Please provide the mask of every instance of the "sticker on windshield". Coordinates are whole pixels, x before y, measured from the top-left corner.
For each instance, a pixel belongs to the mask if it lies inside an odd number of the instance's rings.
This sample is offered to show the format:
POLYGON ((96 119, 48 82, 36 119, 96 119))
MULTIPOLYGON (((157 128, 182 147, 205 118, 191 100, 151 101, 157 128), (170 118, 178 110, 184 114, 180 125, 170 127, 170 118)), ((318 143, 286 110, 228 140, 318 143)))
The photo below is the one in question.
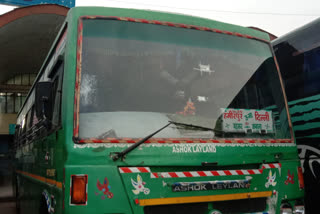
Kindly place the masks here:
POLYGON ((210 64, 204 65, 206 64, 202 64, 201 61, 198 65, 200 66, 198 68, 194 68, 194 70, 200 71, 200 75, 202 76, 203 74, 207 74, 212 75, 210 74, 215 72, 215 71, 210 69, 210 64))
POLYGON ((222 122, 222 131, 227 132, 239 132, 250 133, 248 132, 257 133, 263 133, 261 134, 273 133, 274 131, 272 116, 272 111, 264 110, 255 110, 241 109, 221 108, 222 122))
POLYGON ((146 195, 148 195, 150 193, 150 189, 145 187, 146 183, 142 180, 141 176, 138 173, 137 177, 137 181, 134 181, 131 177, 131 180, 132 184, 135 189, 131 191, 136 195, 140 194, 140 192, 142 192, 146 195))
POLYGON ((191 99, 189 99, 183 109, 184 110, 176 113, 179 114, 186 116, 184 115, 195 115, 195 111, 196 109, 194 105, 194 104, 191 99))

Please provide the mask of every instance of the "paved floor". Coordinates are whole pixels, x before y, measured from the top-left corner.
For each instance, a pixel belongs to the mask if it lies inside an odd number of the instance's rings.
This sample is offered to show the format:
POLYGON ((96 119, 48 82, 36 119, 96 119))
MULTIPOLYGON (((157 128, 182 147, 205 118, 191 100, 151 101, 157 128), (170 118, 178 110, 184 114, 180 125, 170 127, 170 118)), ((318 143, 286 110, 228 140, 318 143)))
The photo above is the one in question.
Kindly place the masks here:
POLYGON ((13 214, 17 213, 15 211, 15 202, 0 202, 0 213, 7 214, 13 214))
POLYGON ((13 190, 11 184, 11 180, 12 180, 10 176, 5 176, 7 177, 2 176, 0 180, 1 180, 0 185, 0 214, 16 214, 15 209, 15 204, 13 196, 13 190))

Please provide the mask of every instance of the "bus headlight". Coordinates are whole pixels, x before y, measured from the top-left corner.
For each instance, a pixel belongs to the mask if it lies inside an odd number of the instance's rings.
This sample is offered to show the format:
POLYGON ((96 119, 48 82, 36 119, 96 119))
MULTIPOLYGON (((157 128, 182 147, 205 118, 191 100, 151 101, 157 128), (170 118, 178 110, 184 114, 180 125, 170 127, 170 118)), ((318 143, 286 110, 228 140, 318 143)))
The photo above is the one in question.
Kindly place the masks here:
POLYGON ((305 209, 303 205, 298 205, 294 206, 294 208, 293 213, 296 214, 305 214, 305 209))
POLYGON ((282 204, 280 208, 280 214, 293 214, 293 211, 291 206, 289 205, 291 204, 289 204, 285 203, 287 204, 282 204))

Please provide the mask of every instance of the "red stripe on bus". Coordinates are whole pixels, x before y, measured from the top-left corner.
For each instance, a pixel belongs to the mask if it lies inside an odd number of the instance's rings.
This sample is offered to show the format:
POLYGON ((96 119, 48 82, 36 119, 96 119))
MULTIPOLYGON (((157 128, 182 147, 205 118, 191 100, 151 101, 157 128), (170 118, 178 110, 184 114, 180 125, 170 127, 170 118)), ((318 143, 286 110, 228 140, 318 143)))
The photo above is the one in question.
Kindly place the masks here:
POLYGON ((201 30, 200 27, 192 25, 191 27, 192 29, 201 30))
POLYGON ((141 19, 139 20, 143 23, 149 23, 149 21, 145 19, 141 19))
MULTIPOLYGON (((278 143, 281 141, 279 140, 258 140, 260 139, 254 140, 246 140, 248 139, 240 140, 229 140, 223 139, 219 140, 215 140, 209 139, 211 140, 193 139, 195 140, 187 139, 178 139, 180 140, 174 139, 161 140, 155 139, 151 139, 145 142, 148 143, 234 143, 232 144, 239 143, 278 143)), ((108 138, 104 139, 98 139, 100 140, 104 143, 134 143, 139 141, 139 139, 118 138, 108 138)), ((98 140, 95 138, 91 138, 87 139, 79 139, 83 141, 83 140, 87 143, 94 143, 93 141, 98 140)), ((78 115, 74 112, 74 124, 76 124, 77 119, 78 115)), ((282 143, 292 143, 292 141, 285 140, 281 140, 282 143)), ((74 134, 77 130, 78 129, 74 129, 74 134)))
POLYGON ((269 164, 270 168, 276 168, 274 164, 269 164))
POLYGON ((178 177, 178 175, 174 172, 168 172, 168 174, 172 177, 178 177))
POLYGON ((191 173, 189 172, 183 172, 183 174, 187 177, 193 177, 191 173))
POLYGON ((222 32, 229 35, 233 35, 233 33, 229 31, 224 31, 222 32))
POLYGON ((152 173, 154 177, 159 178, 158 173, 152 173))
POLYGON ((226 175, 232 175, 232 173, 228 170, 223 170, 226 175))
POLYGON ((240 170, 236 170, 237 174, 240 175, 244 175, 244 173, 240 170))
POLYGON ((132 18, 125 18, 126 20, 132 22, 136 22, 136 19, 132 18))
POLYGON ((165 23, 167 26, 174 27, 176 26, 172 23, 168 22, 165 23))
MULTIPOLYGON (((211 28, 213 29, 211 29, 207 27, 203 27, 197 26, 178 23, 163 22, 155 20, 149 21, 145 19, 138 19, 127 17, 121 17, 109 16, 111 17, 105 16, 95 16, 96 17, 103 18, 116 19, 122 21, 126 21, 139 22, 156 24, 161 25, 165 25, 175 27, 190 28, 205 31, 210 31, 208 30, 218 33, 222 33, 235 36, 242 37, 250 39, 254 39, 269 43, 269 41, 259 38, 235 32, 234 33, 229 31, 224 31, 217 29, 211 28)), ((86 18, 86 16, 82 16, 83 17, 80 17, 79 31, 81 30, 82 32, 83 25, 81 19, 86 18)), ((93 18, 95 17, 93 16, 89 18, 93 18)))
POLYGON ((208 176, 202 171, 197 171, 198 174, 203 177, 204 176, 208 176))
POLYGON ((144 167, 137 167, 140 172, 145 173, 150 172, 144 167))
POLYGON ((125 167, 121 168, 121 170, 125 173, 132 173, 132 172, 129 168, 125 167))
POLYGON ((216 171, 211 171, 211 173, 215 176, 219 176, 220 174, 216 171))
POLYGON ((162 25, 162 23, 161 22, 156 20, 152 20, 152 23, 160 25, 162 25))
POLYGON ((178 24, 177 26, 181 28, 188 28, 188 26, 184 24, 178 24))
POLYGON ((256 173, 252 170, 247 170, 250 175, 252 175, 256 173))

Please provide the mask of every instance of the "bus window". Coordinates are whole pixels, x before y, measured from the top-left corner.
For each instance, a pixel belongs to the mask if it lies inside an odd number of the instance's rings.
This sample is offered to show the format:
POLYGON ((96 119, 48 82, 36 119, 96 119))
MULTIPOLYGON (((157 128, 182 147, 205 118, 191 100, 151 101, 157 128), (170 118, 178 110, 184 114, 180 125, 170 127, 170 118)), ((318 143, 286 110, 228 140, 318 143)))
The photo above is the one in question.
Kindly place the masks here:
POLYGON ((61 107, 62 89, 62 81, 64 64, 63 62, 59 64, 59 66, 55 69, 57 69, 56 74, 52 79, 53 83, 53 105, 52 124, 55 126, 59 126, 61 121, 61 107))

